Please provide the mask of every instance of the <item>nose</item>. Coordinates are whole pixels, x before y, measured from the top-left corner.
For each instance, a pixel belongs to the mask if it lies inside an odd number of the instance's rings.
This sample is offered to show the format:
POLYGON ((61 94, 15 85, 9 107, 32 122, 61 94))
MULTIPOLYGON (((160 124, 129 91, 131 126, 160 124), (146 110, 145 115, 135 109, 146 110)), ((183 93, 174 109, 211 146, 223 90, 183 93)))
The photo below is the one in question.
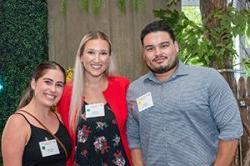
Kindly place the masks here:
POLYGON ((56 92, 56 85, 52 85, 50 88, 51 92, 56 92))
POLYGON ((97 62, 99 62, 100 58, 100 57, 99 53, 96 53, 94 57, 94 61, 97 62))
POLYGON ((156 55, 160 55, 161 53, 161 49, 158 47, 155 48, 155 53, 156 55))

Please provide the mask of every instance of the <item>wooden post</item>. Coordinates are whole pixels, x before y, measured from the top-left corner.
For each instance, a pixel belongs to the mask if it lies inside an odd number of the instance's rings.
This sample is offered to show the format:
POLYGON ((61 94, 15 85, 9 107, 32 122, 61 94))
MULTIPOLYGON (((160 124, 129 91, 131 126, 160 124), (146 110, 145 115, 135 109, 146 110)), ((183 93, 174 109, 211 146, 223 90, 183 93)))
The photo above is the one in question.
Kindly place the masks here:
MULTIPOLYGON (((242 77, 241 76, 238 82, 239 94, 238 99, 240 111, 242 122, 245 126, 247 125, 248 127, 248 110, 247 112, 248 101, 246 97, 247 95, 245 79, 242 77)), ((247 134, 245 129, 244 128, 243 135, 241 138, 241 149, 240 147, 241 153, 241 158, 240 156, 241 161, 245 159, 247 152, 249 148, 248 138, 248 134, 247 134)))

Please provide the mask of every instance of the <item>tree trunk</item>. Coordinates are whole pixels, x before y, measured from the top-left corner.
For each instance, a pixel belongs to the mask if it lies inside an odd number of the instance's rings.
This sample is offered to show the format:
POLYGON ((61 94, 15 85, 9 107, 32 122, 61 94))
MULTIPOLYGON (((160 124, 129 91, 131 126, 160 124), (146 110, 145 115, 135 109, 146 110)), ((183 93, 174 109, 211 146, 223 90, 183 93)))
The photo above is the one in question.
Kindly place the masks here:
MULTIPOLYGON (((230 34, 230 29, 225 29, 222 31, 218 33, 218 35, 219 39, 215 38, 211 35, 209 30, 214 29, 220 27, 220 20, 219 20, 211 15, 213 13, 218 10, 224 11, 226 12, 228 8, 227 0, 200 0, 200 7, 203 23, 207 28, 207 32, 205 34, 209 41, 210 40, 213 45, 216 45, 220 43, 229 44, 233 45, 232 37, 230 34), (211 19, 206 19, 209 18, 211 19)), ((211 62, 209 66, 214 68, 217 69, 225 69, 221 73, 227 81, 232 89, 234 91, 235 91, 234 82, 234 73, 231 72, 233 67, 232 64, 232 58, 226 50, 224 54, 225 55, 220 55, 219 57, 215 55, 211 62)), ((217 48, 218 50, 221 48, 217 48)))
MULTIPOLYGON (((220 26, 220 20, 214 17, 211 14, 218 10, 222 11, 226 13, 228 9, 228 7, 227 0, 200 0, 200 7, 202 18, 203 23, 207 30, 205 34, 209 41, 211 41, 212 45, 216 46, 220 44, 223 46, 231 46, 233 47, 232 35, 230 33, 230 29, 221 29, 220 26), (216 29, 217 28, 220 30, 218 34, 217 38, 211 35, 210 30, 212 29, 216 29)), ((233 68, 232 63, 233 65, 233 59, 231 55, 230 56, 230 51, 224 51, 223 54, 216 55, 214 55, 209 66, 214 68, 217 69, 224 69, 221 73, 233 91, 235 95, 235 97, 237 97, 237 93, 236 82, 234 78, 233 68)), ((241 141, 243 145, 241 146, 246 148, 240 149, 239 147, 237 150, 237 156, 236 154, 233 164, 232 162, 232 166, 239 166, 241 163, 240 159, 245 157, 247 149, 248 149, 247 137, 243 137, 241 138, 247 141, 241 141)), ((226 48, 215 47, 215 51, 216 49, 220 54, 220 50, 226 48)))

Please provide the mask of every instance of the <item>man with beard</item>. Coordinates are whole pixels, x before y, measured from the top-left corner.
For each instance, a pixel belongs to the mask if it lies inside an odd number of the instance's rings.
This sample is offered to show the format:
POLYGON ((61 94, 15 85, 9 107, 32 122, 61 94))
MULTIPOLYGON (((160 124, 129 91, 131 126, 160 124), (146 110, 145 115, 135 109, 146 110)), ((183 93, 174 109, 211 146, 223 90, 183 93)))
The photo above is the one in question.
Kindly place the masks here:
POLYGON ((243 132, 241 120, 236 100, 230 88, 222 76, 214 69, 202 67, 194 67, 183 64, 177 57, 179 48, 172 30, 164 21, 154 21, 146 26, 141 33, 141 39, 143 50, 143 57, 150 72, 136 80, 129 86, 127 98, 129 113, 127 124, 127 134, 133 162, 134 166, 212 166, 229 166, 232 161, 237 148, 238 140, 243 132))

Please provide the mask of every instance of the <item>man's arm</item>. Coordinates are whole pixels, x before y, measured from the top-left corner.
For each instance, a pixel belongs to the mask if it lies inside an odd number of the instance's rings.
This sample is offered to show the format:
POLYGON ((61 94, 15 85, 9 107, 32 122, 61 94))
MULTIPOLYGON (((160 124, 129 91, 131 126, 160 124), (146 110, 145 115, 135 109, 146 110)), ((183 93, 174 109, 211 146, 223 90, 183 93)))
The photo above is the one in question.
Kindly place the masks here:
POLYGON ((214 164, 214 166, 229 166, 232 161, 236 151, 238 142, 237 140, 242 136, 243 132, 243 128, 238 105, 234 95, 228 84, 221 74, 217 72, 213 73, 211 72, 207 77, 212 79, 210 81, 209 92, 210 96, 209 97, 209 102, 212 114, 215 120, 216 127, 218 128, 219 133, 218 138, 219 140, 216 157, 214 164))
POLYGON ((230 166, 231 162, 232 164, 233 158, 234 158, 238 143, 238 140, 230 140, 228 141, 224 140, 220 140, 218 146, 218 150, 215 162, 214 161, 214 166, 230 166))
POLYGON ((143 166, 144 165, 143 162, 142 152, 141 149, 135 148, 136 149, 131 149, 131 154, 132 162, 133 166, 143 166))
POLYGON ((126 124, 127 130, 127 136, 130 150, 131 154, 132 166, 143 166, 143 159, 141 147, 141 143, 139 125, 139 113, 137 109, 136 111, 137 106, 133 94, 130 86, 128 89, 127 95, 128 111, 128 116, 126 124))

